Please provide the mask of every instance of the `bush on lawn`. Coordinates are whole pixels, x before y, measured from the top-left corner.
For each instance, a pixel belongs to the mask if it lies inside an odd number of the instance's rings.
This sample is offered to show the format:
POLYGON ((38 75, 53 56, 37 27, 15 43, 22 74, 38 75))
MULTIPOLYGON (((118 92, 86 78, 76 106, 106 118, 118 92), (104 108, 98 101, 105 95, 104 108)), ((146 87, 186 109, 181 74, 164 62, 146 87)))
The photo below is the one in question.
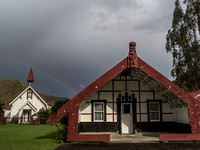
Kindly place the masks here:
MULTIPOLYGON (((63 142, 67 142, 67 138, 68 124, 68 114, 66 115, 59 121, 60 123, 61 124, 55 126, 58 128, 58 133, 56 138, 56 142, 58 143, 63 142)), ((58 112, 56 111, 67 102, 70 100, 68 99, 64 100, 61 100, 55 103, 53 107, 51 109, 51 114, 56 113, 54 112, 58 112)))
POLYGON ((11 123, 18 124, 18 118, 14 117, 13 118, 11 121, 11 123))
POLYGON ((40 109, 38 113, 35 115, 39 118, 37 119, 40 119, 40 124, 47 124, 47 122, 48 124, 47 119, 50 115, 50 110, 45 108, 41 108, 43 109, 40 109))

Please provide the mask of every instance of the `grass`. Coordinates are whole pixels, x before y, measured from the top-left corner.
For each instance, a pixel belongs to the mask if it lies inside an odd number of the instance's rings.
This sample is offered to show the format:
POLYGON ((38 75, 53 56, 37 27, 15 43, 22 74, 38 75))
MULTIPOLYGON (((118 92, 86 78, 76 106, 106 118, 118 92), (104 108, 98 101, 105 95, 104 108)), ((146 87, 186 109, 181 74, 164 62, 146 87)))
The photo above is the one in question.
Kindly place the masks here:
POLYGON ((0 150, 51 150, 58 146, 58 144, 54 142, 57 134, 57 128, 56 126, 44 125, 22 125, 12 124, 9 124, 5 125, 1 125, 0 128, 0 150))

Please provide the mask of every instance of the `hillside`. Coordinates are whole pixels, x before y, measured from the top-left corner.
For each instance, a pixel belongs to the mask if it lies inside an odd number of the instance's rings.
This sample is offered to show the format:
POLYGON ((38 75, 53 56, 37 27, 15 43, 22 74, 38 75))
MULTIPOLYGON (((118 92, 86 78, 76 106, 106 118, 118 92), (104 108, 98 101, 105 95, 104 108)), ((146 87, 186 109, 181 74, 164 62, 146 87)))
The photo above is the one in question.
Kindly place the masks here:
MULTIPOLYGON (((21 82, 17 80, 7 79, 0 78, 0 102, 4 102, 9 103, 11 101, 23 91, 27 86, 28 85, 26 85, 21 82)), ((44 97, 48 102, 51 106, 55 103, 55 102, 61 100, 57 97, 51 96, 46 96, 40 93, 40 94, 44 96, 44 97)))

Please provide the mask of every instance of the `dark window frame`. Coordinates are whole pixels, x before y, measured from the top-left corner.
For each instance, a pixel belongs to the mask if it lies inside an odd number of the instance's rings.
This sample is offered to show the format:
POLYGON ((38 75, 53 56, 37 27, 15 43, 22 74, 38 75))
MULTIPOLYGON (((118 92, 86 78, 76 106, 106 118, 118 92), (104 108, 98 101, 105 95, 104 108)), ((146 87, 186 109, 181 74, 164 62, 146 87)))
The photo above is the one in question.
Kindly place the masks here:
POLYGON ((106 122, 106 106, 107 100, 91 100, 91 105, 92 103, 91 110, 91 118, 92 122, 106 122), (103 117, 103 121, 95 121, 94 118, 94 103, 98 103, 99 102, 104 104, 104 110, 103 114, 104 112, 103 117))
POLYGON ((148 118, 148 122, 163 122, 162 109, 162 100, 158 99, 159 100, 146 100, 147 104, 147 108, 148 118), (160 119, 161 120, 157 121, 150 120, 150 114, 149 105, 152 101, 153 102, 159 103, 159 111, 160 119))

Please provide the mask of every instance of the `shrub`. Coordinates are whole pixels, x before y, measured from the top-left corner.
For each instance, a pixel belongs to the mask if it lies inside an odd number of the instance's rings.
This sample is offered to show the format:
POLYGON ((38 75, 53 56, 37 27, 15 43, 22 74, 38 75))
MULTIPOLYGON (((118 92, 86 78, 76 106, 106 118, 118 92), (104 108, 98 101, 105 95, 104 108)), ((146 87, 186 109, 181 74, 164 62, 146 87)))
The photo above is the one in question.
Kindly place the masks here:
MULTIPOLYGON (((67 142, 67 138, 68 124, 68 114, 66 115, 59 121, 60 123, 61 124, 55 126, 58 128, 58 133, 56 138, 56 142, 58 143, 63 142, 67 142)), ((51 109, 51 114, 56 113, 54 112, 58 112, 56 111, 67 102, 70 100, 68 99, 64 100, 62 100, 55 103, 53 107, 51 109)))
POLYGON ((18 124, 18 118, 13 117, 13 120, 12 118, 11 123, 18 124))
POLYGON ((56 143, 60 143, 67 142, 67 136, 68 126, 64 124, 56 124, 56 126, 58 130, 58 132, 56 138, 56 143))
POLYGON ((38 113, 36 115, 40 120, 40 124, 46 124, 47 123, 47 119, 50 115, 50 110, 48 109, 43 108, 41 109, 40 109, 38 113))

